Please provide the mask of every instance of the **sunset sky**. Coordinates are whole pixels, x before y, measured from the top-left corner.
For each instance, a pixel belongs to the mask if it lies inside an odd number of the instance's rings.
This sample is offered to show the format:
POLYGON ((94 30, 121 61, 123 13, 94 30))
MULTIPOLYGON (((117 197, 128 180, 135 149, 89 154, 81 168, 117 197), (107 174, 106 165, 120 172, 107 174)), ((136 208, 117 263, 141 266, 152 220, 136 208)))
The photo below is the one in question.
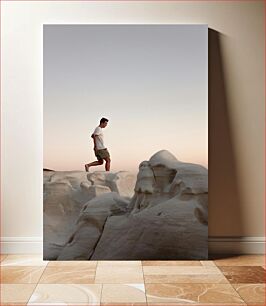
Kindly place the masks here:
MULTIPOLYGON (((208 25, 44 25, 44 34, 44 167, 56 170, 84 170, 84 164, 95 160, 91 135, 101 117, 106 117, 110 120, 104 131, 105 143, 111 155, 111 171, 125 170, 137 172, 139 163, 150 158, 153 154, 162 149, 168 150, 182 161, 202 164, 208 168, 208 25)), ((91 168, 91 171, 104 170, 103 166, 91 168)))

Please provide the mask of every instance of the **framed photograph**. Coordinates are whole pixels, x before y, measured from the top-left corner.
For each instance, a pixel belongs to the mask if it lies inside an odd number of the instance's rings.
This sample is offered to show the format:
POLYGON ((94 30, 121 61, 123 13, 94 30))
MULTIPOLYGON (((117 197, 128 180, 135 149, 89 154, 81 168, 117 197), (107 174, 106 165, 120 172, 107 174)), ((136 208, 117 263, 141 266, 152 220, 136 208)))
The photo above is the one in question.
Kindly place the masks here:
POLYGON ((153 260, 208 259, 208 26, 204 24, 94 24, 60 25, 43 25, 44 153, 43 178, 43 254, 45 260, 153 260))

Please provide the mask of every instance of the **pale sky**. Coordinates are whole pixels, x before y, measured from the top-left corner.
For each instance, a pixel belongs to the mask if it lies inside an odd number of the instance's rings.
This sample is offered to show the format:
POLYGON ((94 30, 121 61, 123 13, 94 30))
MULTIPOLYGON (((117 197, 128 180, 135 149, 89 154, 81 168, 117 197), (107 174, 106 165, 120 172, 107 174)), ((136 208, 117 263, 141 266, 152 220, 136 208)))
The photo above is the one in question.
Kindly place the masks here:
MULTIPOLYGON (((162 149, 168 150, 181 161, 196 163, 208 167, 208 25, 44 25, 44 167, 56 170, 84 170, 84 164, 96 160, 93 151, 93 142, 90 136, 102 116, 109 119, 108 125, 104 130, 104 139, 111 156, 111 171, 125 170, 137 172, 139 163, 150 158, 153 154, 162 149)), ((91 171, 104 170, 103 166, 91 168, 91 171)))

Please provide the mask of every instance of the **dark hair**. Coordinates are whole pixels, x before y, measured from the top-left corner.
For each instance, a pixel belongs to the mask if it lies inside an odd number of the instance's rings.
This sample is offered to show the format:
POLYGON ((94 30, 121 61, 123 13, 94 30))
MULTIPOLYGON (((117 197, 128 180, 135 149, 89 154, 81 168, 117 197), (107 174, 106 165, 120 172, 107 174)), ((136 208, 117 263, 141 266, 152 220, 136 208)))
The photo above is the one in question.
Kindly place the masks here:
POLYGON ((106 122, 108 122, 108 119, 105 118, 101 118, 100 123, 100 124, 106 122))

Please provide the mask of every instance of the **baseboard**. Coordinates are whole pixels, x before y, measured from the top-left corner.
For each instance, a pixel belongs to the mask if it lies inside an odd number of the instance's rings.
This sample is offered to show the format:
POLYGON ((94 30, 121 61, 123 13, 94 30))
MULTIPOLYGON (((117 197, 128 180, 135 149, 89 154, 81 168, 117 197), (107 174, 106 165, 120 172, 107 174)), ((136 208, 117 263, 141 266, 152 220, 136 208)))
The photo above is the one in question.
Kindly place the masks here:
POLYGON ((1 245, 0 252, 3 254, 39 254, 43 252, 43 241, 42 237, 1 237, 1 245))
POLYGON ((219 237, 215 236, 217 237, 209 237, 208 241, 209 253, 210 254, 265 254, 265 237, 219 237))
MULTIPOLYGON (((265 254, 265 237, 209 237, 208 241, 209 249, 209 254, 265 254)), ((36 253, 39 254, 43 252, 43 244, 42 237, 1 237, 1 245, 0 252, 3 254, 32 254, 36 253)))

